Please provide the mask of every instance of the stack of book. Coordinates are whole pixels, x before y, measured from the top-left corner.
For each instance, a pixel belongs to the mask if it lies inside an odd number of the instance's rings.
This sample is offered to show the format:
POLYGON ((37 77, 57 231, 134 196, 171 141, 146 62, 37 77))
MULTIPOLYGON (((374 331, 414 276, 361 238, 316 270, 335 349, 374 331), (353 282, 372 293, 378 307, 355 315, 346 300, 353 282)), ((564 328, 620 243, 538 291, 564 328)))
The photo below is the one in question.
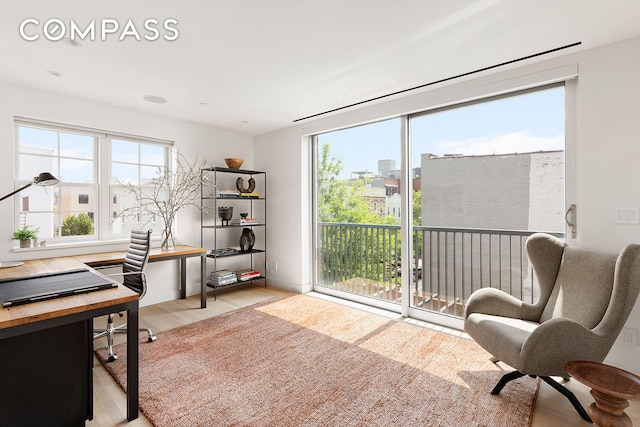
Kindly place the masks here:
POLYGON ((257 221, 253 218, 235 218, 237 219, 232 219, 230 222, 231 225, 253 225, 257 224, 257 221))
POLYGON ((240 252, 236 249, 232 248, 217 248, 219 249, 214 249, 210 252, 213 256, 217 257, 221 257, 233 255, 234 255, 240 252))
POLYGON ((214 286, 222 286, 232 284, 238 281, 236 274, 230 270, 225 269, 214 271, 210 273, 207 282, 208 284, 214 286))
POLYGON ((236 270, 235 273, 238 281, 248 281, 252 279, 259 278, 260 276, 260 272, 256 270, 250 269, 242 269, 240 270, 236 270))
POLYGON ((215 195, 216 197, 223 198, 227 197, 236 198, 240 197, 240 192, 236 190, 220 189, 216 188, 215 195))

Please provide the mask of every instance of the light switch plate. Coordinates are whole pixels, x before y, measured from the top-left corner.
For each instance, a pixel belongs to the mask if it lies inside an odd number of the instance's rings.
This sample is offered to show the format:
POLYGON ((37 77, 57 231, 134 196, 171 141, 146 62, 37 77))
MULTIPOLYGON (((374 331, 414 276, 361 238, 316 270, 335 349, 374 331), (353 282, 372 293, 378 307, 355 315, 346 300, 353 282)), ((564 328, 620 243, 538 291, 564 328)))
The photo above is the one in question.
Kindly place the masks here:
POLYGON ((614 222, 617 224, 640 224, 640 208, 616 208, 614 215, 614 222))

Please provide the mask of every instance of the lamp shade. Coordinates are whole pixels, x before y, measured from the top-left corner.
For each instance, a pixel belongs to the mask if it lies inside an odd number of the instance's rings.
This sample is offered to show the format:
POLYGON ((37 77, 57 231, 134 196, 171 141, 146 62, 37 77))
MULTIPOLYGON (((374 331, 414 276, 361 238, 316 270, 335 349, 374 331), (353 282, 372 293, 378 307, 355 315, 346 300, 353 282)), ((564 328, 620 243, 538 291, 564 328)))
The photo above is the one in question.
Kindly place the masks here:
POLYGON ((57 184, 60 181, 48 172, 44 172, 35 177, 34 177, 33 181, 18 189, 0 198, 0 201, 4 200, 13 195, 29 187, 34 184, 41 186, 48 186, 57 184))
POLYGON ((51 173, 47 172, 42 172, 34 179, 34 183, 37 185, 42 186, 48 186, 57 184, 59 181, 58 179, 54 177, 51 173))

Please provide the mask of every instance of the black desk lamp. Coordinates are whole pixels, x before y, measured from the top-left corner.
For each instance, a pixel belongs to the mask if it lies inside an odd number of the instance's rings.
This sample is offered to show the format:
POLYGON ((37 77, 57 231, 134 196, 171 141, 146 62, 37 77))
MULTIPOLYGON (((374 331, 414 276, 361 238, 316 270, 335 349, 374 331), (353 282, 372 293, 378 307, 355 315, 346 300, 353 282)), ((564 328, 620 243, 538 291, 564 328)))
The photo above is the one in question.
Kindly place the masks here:
MULTIPOLYGON (((49 186, 57 184, 60 181, 52 175, 52 174, 48 172, 44 172, 35 177, 34 177, 33 181, 22 187, 0 198, 0 201, 4 200, 29 187, 34 184, 41 186, 49 186)), ((24 263, 20 261, 11 261, 9 262, 0 262, 0 268, 20 266, 24 263)))
POLYGON ((25 189, 34 184, 41 186, 48 186, 57 184, 60 181, 48 172, 44 172, 35 177, 34 177, 33 181, 22 187, 0 198, 0 201, 4 200, 9 197, 25 189))

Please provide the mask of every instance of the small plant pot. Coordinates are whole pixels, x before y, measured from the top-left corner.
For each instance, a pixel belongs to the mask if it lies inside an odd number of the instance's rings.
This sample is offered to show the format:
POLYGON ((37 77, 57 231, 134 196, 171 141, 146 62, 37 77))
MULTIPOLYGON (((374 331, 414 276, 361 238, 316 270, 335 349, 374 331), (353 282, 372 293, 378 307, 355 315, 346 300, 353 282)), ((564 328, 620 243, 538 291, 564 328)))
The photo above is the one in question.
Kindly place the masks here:
POLYGON ((31 246, 31 240, 29 239, 25 240, 19 240, 19 247, 22 248, 30 248, 31 246))

